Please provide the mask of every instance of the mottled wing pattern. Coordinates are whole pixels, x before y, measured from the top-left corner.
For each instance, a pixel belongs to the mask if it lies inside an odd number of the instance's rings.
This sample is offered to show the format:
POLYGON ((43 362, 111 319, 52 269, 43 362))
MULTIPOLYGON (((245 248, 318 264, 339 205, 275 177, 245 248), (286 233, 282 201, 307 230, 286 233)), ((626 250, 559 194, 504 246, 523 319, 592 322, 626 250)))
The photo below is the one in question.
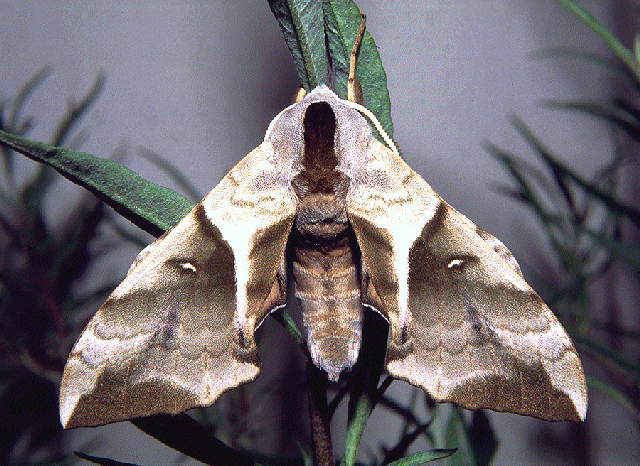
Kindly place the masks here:
POLYGON ((352 181, 347 199, 348 213, 362 253, 363 302, 380 311, 390 321, 391 335, 387 358, 387 368, 390 374, 423 388, 436 400, 453 402, 468 408, 486 408, 523 414, 551 420, 584 419, 586 411, 586 389, 580 361, 568 336, 552 312, 524 280, 513 256, 496 238, 480 229, 440 199, 436 192, 394 152, 371 137, 361 134, 357 137, 362 147, 362 155, 345 162, 345 172, 352 181))
POLYGON ((290 161, 279 159, 270 141, 266 141, 246 157, 176 226, 140 253, 125 279, 97 312, 75 345, 67 362, 61 384, 60 402, 61 420, 65 427, 96 425, 157 413, 177 413, 192 407, 211 404, 225 391, 258 376, 259 365, 253 332, 268 312, 284 304, 286 289, 285 248, 295 213, 295 202, 289 189, 290 161))

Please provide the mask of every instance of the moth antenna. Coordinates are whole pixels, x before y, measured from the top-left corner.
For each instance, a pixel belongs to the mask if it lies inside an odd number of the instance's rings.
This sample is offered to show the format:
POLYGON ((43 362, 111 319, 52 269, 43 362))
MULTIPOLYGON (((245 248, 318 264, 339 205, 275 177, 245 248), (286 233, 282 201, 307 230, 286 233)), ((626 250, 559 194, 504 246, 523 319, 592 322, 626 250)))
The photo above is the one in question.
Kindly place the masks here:
POLYGON ((356 76, 356 65, 358 52, 364 35, 366 24, 366 16, 362 13, 362 18, 350 57, 350 65, 348 81, 348 101, 360 104, 363 104, 362 88, 360 83, 356 76))
POLYGON ((395 154, 400 157, 400 153, 397 147, 391 138, 384 129, 380 122, 372 112, 361 104, 355 102, 343 100, 342 102, 346 105, 354 109, 362 114, 371 121, 375 128, 383 139, 385 143, 391 150, 395 154))
POLYGON ((372 123, 387 145, 396 155, 400 156, 399 151, 374 114, 363 105, 362 87, 356 76, 356 71, 357 57, 366 27, 366 15, 362 14, 362 18, 350 57, 350 67, 348 81, 348 87, 347 92, 348 100, 343 102, 356 110, 368 118, 372 123))
POLYGON ((302 87, 300 87, 293 96, 292 101, 293 104, 301 102, 307 94, 306 90, 302 87))

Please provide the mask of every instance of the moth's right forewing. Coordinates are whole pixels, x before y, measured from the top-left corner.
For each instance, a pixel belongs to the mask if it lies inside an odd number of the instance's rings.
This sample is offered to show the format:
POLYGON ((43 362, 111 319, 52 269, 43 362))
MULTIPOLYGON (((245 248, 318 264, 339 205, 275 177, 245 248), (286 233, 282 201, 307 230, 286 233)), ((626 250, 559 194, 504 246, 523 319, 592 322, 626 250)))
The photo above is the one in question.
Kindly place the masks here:
POLYGON ((93 317, 71 352, 61 381, 60 404, 61 420, 65 427, 96 425, 157 413, 177 413, 193 407, 211 404, 225 391, 255 378, 260 370, 253 332, 268 312, 285 303, 285 248, 295 213, 294 195, 289 190, 292 159, 283 160, 268 140, 243 159, 178 225, 140 253, 127 276, 93 317))
POLYGON ((391 375, 423 388, 437 401, 449 401, 471 409, 484 408, 533 416, 549 420, 583 420, 586 414, 587 398, 584 374, 577 353, 567 334, 551 311, 524 280, 516 261, 503 244, 445 203, 425 181, 405 164, 396 152, 374 139, 365 124, 358 121, 349 108, 336 111, 337 117, 352 120, 352 136, 345 131, 340 134, 342 142, 351 139, 340 153, 347 154, 350 147, 360 148, 340 161, 350 181, 346 207, 361 251, 362 302, 378 310, 389 321, 391 333, 387 355, 387 369, 391 375))

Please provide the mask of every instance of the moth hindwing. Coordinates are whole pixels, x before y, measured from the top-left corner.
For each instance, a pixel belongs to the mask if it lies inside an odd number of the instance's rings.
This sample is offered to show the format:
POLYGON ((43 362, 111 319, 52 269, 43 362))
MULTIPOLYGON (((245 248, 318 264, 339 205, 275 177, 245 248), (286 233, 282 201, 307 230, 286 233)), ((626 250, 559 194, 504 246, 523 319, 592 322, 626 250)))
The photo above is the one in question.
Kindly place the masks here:
POLYGON ((213 403, 224 391, 256 378, 260 367, 253 333, 268 313, 286 303, 287 245, 290 241, 295 293, 301 302, 311 357, 334 380, 355 363, 360 347, 363 305, 377 310, 389 321, 391 333, 386 366, 390 374, 422 388, 436 400, 453 402, 465 407, 507 411, 552 420, 585 419, 586 393, 582 367, 572 343, 557 319, 523 278, 515 261, 503 244, 445 203, 401 158, 392 143, 384 144, 373 137, 367 119, 376 119, 363 107, 340 99, 325 86, 319 86, 299 102, 283 110, 271 123, 262 144, 244 158, 180 223, 139 254, 126 277, 93 317, 71 352, 62 378, 60 405, 63 426, 97 425, 160 412, 173 413, 213 403))

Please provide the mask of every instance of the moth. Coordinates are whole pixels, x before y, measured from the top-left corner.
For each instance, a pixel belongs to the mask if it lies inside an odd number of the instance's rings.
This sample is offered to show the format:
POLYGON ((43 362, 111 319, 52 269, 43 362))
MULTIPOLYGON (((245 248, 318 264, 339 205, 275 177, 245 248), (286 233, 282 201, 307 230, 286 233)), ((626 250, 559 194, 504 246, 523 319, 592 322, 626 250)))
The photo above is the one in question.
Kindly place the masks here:
POLYGON ((583 369, 573 344, 558 320, 525 280, 515 259, 502 243, 447 204, 403 159, 370 110, 350 100, 343 100, 323 84, 278 114, 269 125, 263 142, 236 165, 187 216, 138 255, 125 278, 90 321, 69 356, 61 382, 60 414, 63 427, 90 426, 159 413, 176 413, 215 402, 223 392, 255 378, 260 370, 254 332, 268 314, 286 304, 287 270, 292 270, 296 296, 301 304, 312 361, 334 381, 354 364, 359 354, 363 313, 367 307, 380 313, 390 324, 386 368, 391 375, 424 389, 434 400, 452 402, 469 409, 486 408, 555 420, 582 420, 586 414, 586 391, 583 369), (375 126, 385 143, 374 138, 369 122, 375 126))

